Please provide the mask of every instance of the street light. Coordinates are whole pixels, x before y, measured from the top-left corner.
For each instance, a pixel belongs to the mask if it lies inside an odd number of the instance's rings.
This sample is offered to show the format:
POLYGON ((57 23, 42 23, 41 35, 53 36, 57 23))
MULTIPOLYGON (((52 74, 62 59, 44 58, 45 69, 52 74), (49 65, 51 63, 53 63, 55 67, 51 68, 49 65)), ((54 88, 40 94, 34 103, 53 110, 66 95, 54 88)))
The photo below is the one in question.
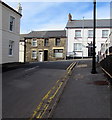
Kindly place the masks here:
POLYGON ((93 54, 92 65, 92 69, 91 73, 94 74, 98 73, 96 71, 96 59, 95 55, 96 57, 95 46, 95 34, 96 30, 95 32, 96 26, 96 0, 94 0, 93 5, 94 3, 94 9, 93 18, 94 16, 93 20, 94 18, 93 23, 94 24, 93 31, 93 54))

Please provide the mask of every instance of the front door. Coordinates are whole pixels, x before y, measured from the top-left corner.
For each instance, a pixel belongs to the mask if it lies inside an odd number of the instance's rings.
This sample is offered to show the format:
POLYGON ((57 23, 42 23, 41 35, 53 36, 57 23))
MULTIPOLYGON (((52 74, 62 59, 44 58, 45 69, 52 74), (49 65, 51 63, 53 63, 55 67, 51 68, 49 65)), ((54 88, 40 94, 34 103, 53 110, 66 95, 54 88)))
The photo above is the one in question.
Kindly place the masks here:
POLYGON ((48 61, 48 50, 44 50, 44 61, 48 61))
POLYGON ((43 61, 43 52, 39 52, 38 57, 38 61, 41 62, 43 61))

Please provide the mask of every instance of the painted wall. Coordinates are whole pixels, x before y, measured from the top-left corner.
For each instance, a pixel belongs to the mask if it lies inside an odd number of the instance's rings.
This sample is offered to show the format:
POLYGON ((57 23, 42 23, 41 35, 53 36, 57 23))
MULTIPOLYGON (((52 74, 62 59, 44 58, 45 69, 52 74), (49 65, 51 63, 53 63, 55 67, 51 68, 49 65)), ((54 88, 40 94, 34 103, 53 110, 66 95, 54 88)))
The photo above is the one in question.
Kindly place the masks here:
MULTIPOLYGON (((2 16, 1 14, 0 14, 0 15, 2 19, 2 28, 0 32, 2 33, 2 63, 17 62, 19 62, 19 48, 20 32, 20 15, 19 15, 5 6, 3 5, 2 4, 2 9, 1 9, 0 12, 1 13, 1 11, 2 10, 2 16), (15 18, 14 31, 10 31, 9 29, 10 21, 10 16, 13 16, 15 18), (13 51, 13 55, 11 56, 9 56, 9 43, 10 39, 12 41, 14 41, 13 51)), ((1 6, 1 2, 0 4, 1 6)))
MULTIPOLYGON (((67 56, 68 56, 72 53, 73 55, 74 47, 74 43, 82 43, 82 51, 78 52, 75 52, 75 56, 78 57, 83 57, 81 56, 85 57, 88 57, 88 49, 87 47, 89 42, 90 44, 92 40, 93 42, 93 38, 88 38, 88 30, 93 30, 90 28, 85 28, 84 31, 81 27, 80 29, 79 28, 77 29, 67 29, 67 38, 68 36, 67 45, 67 56), (81 38, 75 38, 75 30, 80 30, 81 30, 81 38)), ((96 31, 96 55, 98 54, 98 50, 99 52, 101 48, 101 44, 105 42, 107 39, 108 38, 102 38, 102 30, 109 30, 109 34, 110 33, 110 29, 108 28, 97 28, 96 31)))

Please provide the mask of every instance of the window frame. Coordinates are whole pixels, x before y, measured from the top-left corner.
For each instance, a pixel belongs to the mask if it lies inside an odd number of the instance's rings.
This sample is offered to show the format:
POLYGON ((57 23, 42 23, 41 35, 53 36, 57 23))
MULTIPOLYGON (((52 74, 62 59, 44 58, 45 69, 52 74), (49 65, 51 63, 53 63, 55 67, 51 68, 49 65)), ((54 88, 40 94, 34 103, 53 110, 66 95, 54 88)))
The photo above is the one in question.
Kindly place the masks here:
POLYGON ((37 47, 37 39, 32 39, 31 47, 32 46, 33 47, 37 47), (36 43, 36 45, 32 44, 35 43, 36 43), (34 43, 34 41, 35 41, 35 42, 34 43))
POLYGON ((74 44, 74 51, 82 51, 82 45, 82 43, 75 43, 74 44), (78 46, 75 47, 75 45, 78 45, 79 44, 81 45, 80 47, 81 49, 75 49, 76 48, 78 48, 78 46))
POLYGON ((61 39, 60 38, 56 38, 55 41, 55 46, 60 46, 61 42, 61 39))
POLYGON ((81 30, 75 30, 75 38, 81 38, 81 30), (79 34, 76 33, 80 32, 80 37, 79 34))
POLYGON ((36 50, 32 50, 31 58, 33 59, 37 59, 37 51, 36 50), (32 56, 34 55, 34 52, 36 56, 32 56))
POLYGON ((15 24, 15 17, 14 16, 10 16, 9 29, 11 32, 14 32, 15 24), (11 21, 11 19, 12 19, 12 20, 11 21))
POLYGON ((109 34, 109 30, 102 30, 102 38, 107 38, 109 34), (107 31, 107 33, 105 34, 105 32, 104 31, 107 31), (104 33, 103 32, 104 32, 104 33), (106 36, 105 36, 106 35, 106 36))
POLYGON ((14 50, 14 41, 10 40, 9 41, 9 49, 8 54, 9 56, 13 56, 14 50), (11 53, 11 54, 10 55, 10 53, 11 53))
POLYGON ((88 38, 93 38, 93 30, 88 30, 88 38), (92 31, 92 34, 91 33, 90 31, 92 31), (92 35, 92 36, 91 36, 92 35))
POLYGON ((49 46, 49 39, 45 38, 47 39, 44 39, 44 46, 49 46))
POLYGON ((57 58, 63 58, 63 49, 55 49, 53 50, 54 54, 54 57, 57 58), (56 54, 61 54, 61 57, 57 57, 56 54))

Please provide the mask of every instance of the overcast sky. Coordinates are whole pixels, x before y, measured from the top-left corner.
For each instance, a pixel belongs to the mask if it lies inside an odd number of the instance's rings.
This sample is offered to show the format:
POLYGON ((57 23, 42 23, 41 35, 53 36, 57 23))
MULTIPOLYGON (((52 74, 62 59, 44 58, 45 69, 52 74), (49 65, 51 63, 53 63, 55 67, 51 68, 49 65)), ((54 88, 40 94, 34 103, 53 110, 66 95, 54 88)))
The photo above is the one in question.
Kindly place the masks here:
MULTIPOLYGON (((29 33, 30 31, 51 30, 63 30, 65 27, 68 20, 68 14, 71 13, 73 17, 71 18, 76 19, 83 19, 83 17, 86 19, 92 19, 93 17, 93 3, 91 2, 22 2, 21 4, 23 9, 22 14, 23 15, 21 19, 21 33, 29 33)), ((97 5, 97 17, 98 19, 102 18, 103 19, 110 18, 110 2, 98 2, 97 5)), ((18 3, 16 2, 7 2, 7 4, 14 8, 16 8, 18 3)))

